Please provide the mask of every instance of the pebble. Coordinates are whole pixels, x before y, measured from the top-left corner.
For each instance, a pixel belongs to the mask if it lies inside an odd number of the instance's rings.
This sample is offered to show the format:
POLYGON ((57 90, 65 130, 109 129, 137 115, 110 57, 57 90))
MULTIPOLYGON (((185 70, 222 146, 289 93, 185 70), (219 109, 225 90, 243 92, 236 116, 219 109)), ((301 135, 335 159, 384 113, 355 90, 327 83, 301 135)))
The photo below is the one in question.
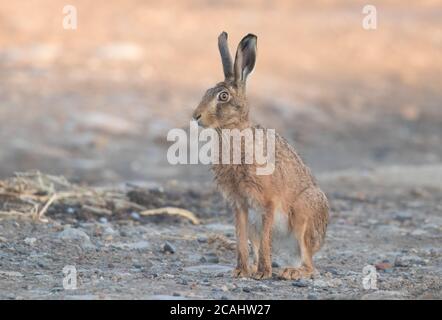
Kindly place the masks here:
POLYGON ((131 215, 131 217, 135 220, 139 220, 140 218, 140 214, 136 212, 132 212, 131 215))
POLYGON ((396 257, 394 264, 395 267, 408 267, 414 265, 424 265, 426 264, 424 260, 417 256, 409 255, 400 255, 396 257))
POLYGON ((308 283, 304 280, 300 279, 301 280, 297 280, 292 283, 293 286, 298 287, 308 287, 308 283))
POLYGON ((393 215, 393 219, 399 221, 399 222, 403 222, 408 220, 412 220, 412 214, 409 212, 398 212, 393 215))
POLYGON ((197 240, 199 243, 207 243, 208 240, 207 237, 198 237, 197 240))
POLYGON ((413 230, 410 234, 413 236, 422 236, 427 234, 428 232, 422 229, 417 229, 413 230))
POLYGON ((0 269, 0 275, 6 276, 9 277, 23 277, 23 274, 19 272, 13 271, 1 271, 0 269))
POLYGON ((24 242, 27 244, 32 246, 33 245, 34 245, 37 239, 33 237, 28 237, 24 239, 24 242))
POLYGON ((206 264, 202 265, 191 266, 184 268, 185 271, 193 273, 194 273, 214 274, 231 272, 234 269, 230 266, 228 266, 216 264, 206 264))
POLYGON ((166 241, 163 247, 163 251, 167 253, 171 253, 172 254, 176 252, 176 250, 174 246, 170 243, 167 241, 166 241))
POLYGON ((107 224, 108 223, 108 219, 105 217, 100 217, 99 220, 100 223, 107 224))
POLYGON ((376 269, 379 270, 385 271, 393 268, 393 265, 391 263, 387 262, 383 262, 375 264, 376 269))
POLYGON ((325 267, 325 271, 330 273, 334 275, 339 275, 339 273, 337 269, 333 267, 327 267, 326 269, 325 267))
POLYGON ((406 294, 404 292, 398 291, 391 291, 379 290, 374 292, 365 294, 361 298, 361 300, 393 300, 402 299, 406 298, 406 294))
POLYGON ((219 263, 219 259, 216 253, 211 252, 206 255, 201 257, 200 260, 200 262, 205 263, 219 263))
POLYGON ((114 243, 113 242, 112 247, 120 249, 139 250, 146 250, 150 248, 150 243, 147 241, 144 240, 140 241, 132 243, 114 243))
POLYGON ((70 241, 78 241, 80 242, 80 246, 84 249, 94 249, 95 247, 90 240, 89 236, 83 231, 79 229, 75 228, 71 228, 69 227, 58 233, 57 236, 60 239, 70 241))

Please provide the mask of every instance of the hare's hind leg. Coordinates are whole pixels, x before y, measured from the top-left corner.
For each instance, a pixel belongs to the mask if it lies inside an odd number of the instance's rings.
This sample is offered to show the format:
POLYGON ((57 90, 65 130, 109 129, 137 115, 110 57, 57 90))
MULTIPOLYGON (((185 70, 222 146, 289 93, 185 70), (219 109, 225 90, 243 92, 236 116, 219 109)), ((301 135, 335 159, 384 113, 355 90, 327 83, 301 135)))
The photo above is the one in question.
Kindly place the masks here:
POLYGON ((290 216, 291 228, 294 233, 300 249, 302 266, 296 268, 290 267, 284 268, 279 276, 284 279, 290 279, 311 278, 314 272, 313 255, 321 247, 325 234, 328 217, 328 209, 327 200, 321 190, 313 188, 305 191, 295 202, 292 209, 293 211, 290 216))
POLYGON ((313 274, 314 270, 313 259, 312 260, 313 252, 313 248, 308 239, 309 238, 308 231, 309 227, 307 221, 302 228, 298 228, 295 232, 295 236, 297 240, 300 251, 301 257, 301 266, 297 267, 287 267, 283 268, 279 274, 280 278, 290 280, 294 280, 304 278, 311 278, 313 274))

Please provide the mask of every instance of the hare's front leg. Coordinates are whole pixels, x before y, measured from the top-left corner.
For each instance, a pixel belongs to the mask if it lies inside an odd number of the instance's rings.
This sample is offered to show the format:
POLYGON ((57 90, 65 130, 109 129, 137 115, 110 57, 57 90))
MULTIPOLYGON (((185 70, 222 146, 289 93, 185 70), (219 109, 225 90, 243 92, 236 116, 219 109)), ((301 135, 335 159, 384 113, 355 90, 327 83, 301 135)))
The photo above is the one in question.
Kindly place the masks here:
POLYGON ((235 208, 236 239, 237 243, 237 267, 234 269, 233 274, 234 277, 249 277, 248 260, 249 255, 248 246, 248 233, 247 235, 248 227, 248 210, 246 206, 242 205, 236 205, 235 208))
POLYGON ((253 274, 253 278, 258 279, 267 279, 272 277, 271 255, 272 247, 272 233, 274 217, 274 210, 273 206, 269 206, 265 211, 262 217, 262 232, 260 241, 258 262, 258 266, 257 271, 253 274))

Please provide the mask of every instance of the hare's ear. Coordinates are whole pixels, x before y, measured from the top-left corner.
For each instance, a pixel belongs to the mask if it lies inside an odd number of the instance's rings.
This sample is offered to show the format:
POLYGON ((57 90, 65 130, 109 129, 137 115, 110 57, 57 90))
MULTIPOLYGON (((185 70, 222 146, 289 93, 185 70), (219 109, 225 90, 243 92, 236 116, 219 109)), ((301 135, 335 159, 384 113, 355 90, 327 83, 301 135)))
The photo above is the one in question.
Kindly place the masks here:
POLYGON ((218 40, 218 47, 220 52, 223 68, 225 79, 233 79, 233 67, 232 58, 229 51, 227 40, 228 36, 226 32, 223 32, 219 35, 218 40))
POLYGON ((257 42, 257 38, 254 34, 249 34, 241 40, 238 46, 235 59, 234 72, 235 80, 238 84, 245 83, 248 76, 253 70, 255 65, 256 60, 257 42))

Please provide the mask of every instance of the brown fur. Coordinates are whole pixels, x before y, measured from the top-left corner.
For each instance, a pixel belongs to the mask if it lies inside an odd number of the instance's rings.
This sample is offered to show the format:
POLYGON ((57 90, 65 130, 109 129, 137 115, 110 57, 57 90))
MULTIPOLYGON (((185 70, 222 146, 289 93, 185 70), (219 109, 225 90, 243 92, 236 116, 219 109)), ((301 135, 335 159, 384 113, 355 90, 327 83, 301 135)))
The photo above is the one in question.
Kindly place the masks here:
MULTIPOLYGON (((276 134, 275 169, 271 175, 256 175, 257 164, 216 164, 212 167, 217 184, 234 209, 237 241, 237 265, 233 275, 243 277, 252 276, 257 279, 268 278, 272 276, 271 258, 272 236, 275 213, 278 210, 287 216, 288 226, 293 235, 293 246, 298 245, 301 253, 302 267, 285 267, 279 275, 285 279, 295 279, 311 276, 314 270, 312 255, 320 249, 324 240, 328 219, 328 202, 326 197, 317 185, 308 168, 302 161, 294 149, 280 136, 276 134), (248 209, 255 209, 262 213, 262 227, 260 235, 248 230, 248 209), (251 242, 254 256, 254 264, 249 268, 248 238, 251 242)), ((236 129, 252 128, 253 132, 261 126, 253 126, 249 121, 249 109, 246 98, 245 87, 247 77, 254 67, 256 54, 256 37, 249 34, 239 44, 233 69, 227 45, 227 34, 222 33, 219 38, 219 43, 226 79, 207 91, 194 113, 194 117, 202 126, 214 128, 220 132, 223 128, 236 129), (218 95, 220 91, 227 91, 231 98, 226 102, 220 101, 218 95)), ((245 146, 241 148, 243 155, 245 146)))

